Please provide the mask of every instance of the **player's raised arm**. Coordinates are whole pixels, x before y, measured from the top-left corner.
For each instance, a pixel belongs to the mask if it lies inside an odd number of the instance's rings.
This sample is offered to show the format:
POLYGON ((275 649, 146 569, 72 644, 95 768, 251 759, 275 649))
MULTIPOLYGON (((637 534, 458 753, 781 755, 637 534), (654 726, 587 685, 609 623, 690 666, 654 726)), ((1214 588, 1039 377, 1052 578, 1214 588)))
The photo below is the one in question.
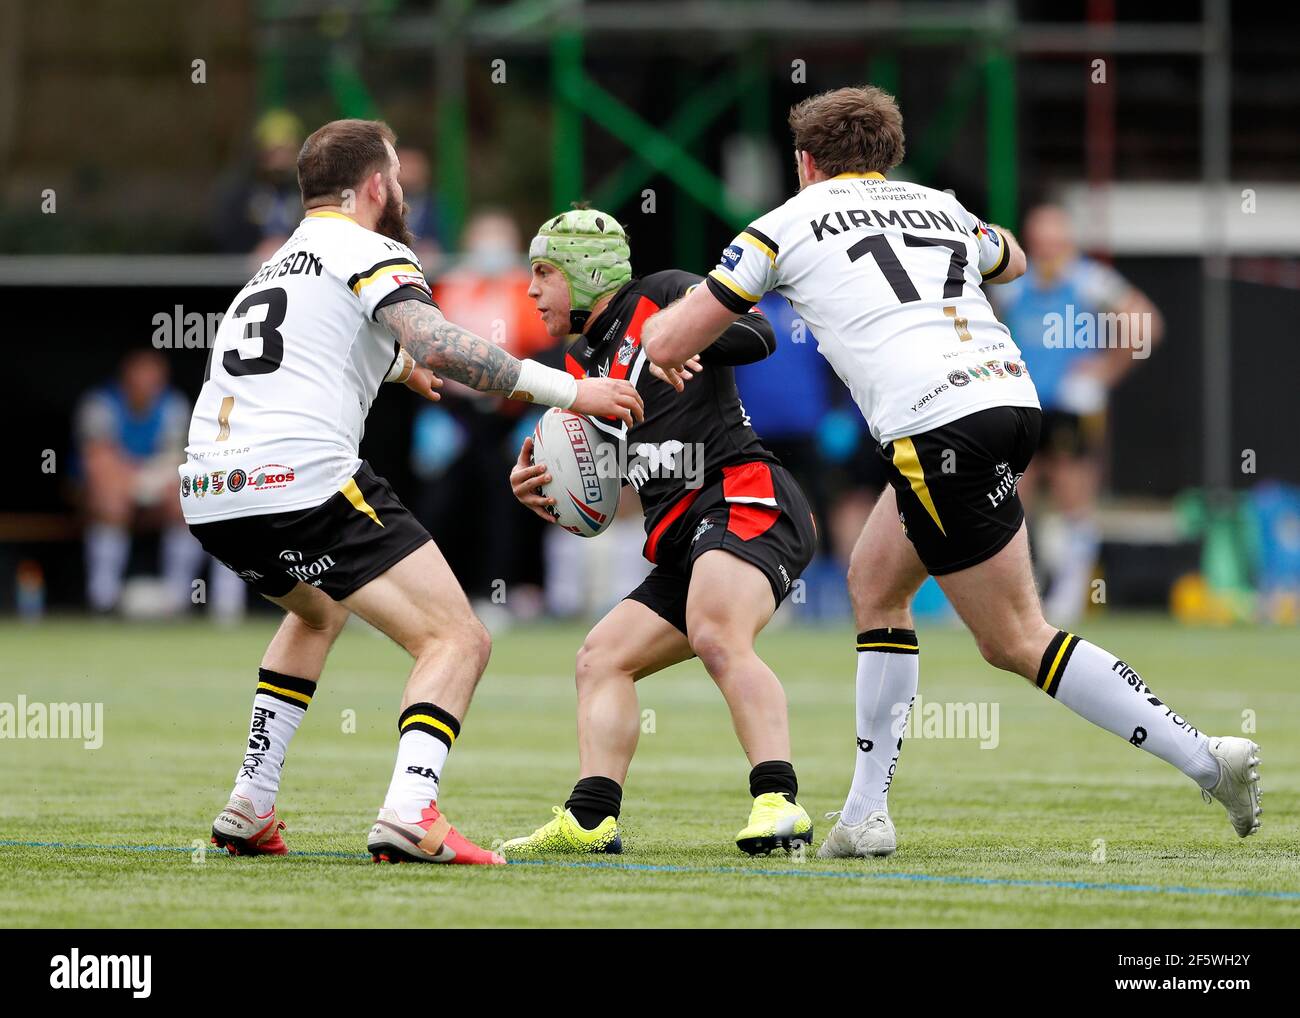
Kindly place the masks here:
POLYGON ((684 298, 650 318, 643 331, 643 344, 648 358, 663 367, 676 368, 714 343, 725 330, 744 315, 777 283, 776 263, 779 247, 764 227, 772 228, 762 216, 756 223, 743 229, 724 250, 719 263, 701 286, 694 287, 684 298))
POLYGON ((972 234, 975 238, 978 250, 978 267, 984 284, 1002 284, 1011 282, 1023 275, 1027 267, 1027 259, 1015 236, 1005 227, 984 222, 964 209, 960 210, 972 234))
POLYGON ((776 349, 776 336, 773 326, 763 313, 757 310, 750 310, 726 327, 718 338, 702 355, 702 363, 736 366, 754 363, 772 355, 776 349))
POLYGON ((685 362, 711 345, 725 329, 745 313, 731 310, 720 303, 707 288, 701 286, 694 289, 680 300, 650 317, 643 329, 642 340, 646 355, 650 361, 664 368, 679 369, 685 362))
POLYGON ((419 300, 404 300, 380 307, 375 318, 388 329, 414 361, 440 377, 453 379, 477 390, 525 401, 564 408, 593 416, 616 417, 631 426, 634 420, 643 420, 643 401, 628 381, 602 378, 577 380, 565 372, 545 366, 531 359, 519 360, 499 346, 447 320, 435 306, 419 300))

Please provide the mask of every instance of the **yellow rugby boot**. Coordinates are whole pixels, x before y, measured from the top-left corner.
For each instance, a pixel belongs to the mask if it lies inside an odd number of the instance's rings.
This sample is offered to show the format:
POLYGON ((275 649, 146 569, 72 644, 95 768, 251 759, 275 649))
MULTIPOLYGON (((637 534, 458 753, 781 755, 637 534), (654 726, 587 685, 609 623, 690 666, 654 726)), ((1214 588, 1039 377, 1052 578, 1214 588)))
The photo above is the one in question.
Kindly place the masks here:
POLYGON ((736 844, 744 852, 751 855, 768 855, 778 846, 792 852, 798 843, 810 845, 813 835, 812 820, 802 806, 789 801, 783 793, 769 792, 761 794, 755 798, 748 825, 736 835, 736 844))
POLYGON ((608 816, 593 830, 584 829, 570 811, 560 806, 556 806, 551 809, 555 817, 530 835, 509 840, 500 846, 500 851, 505 855, 580 854, 619 854, 623 849, 615 817, 608 816))

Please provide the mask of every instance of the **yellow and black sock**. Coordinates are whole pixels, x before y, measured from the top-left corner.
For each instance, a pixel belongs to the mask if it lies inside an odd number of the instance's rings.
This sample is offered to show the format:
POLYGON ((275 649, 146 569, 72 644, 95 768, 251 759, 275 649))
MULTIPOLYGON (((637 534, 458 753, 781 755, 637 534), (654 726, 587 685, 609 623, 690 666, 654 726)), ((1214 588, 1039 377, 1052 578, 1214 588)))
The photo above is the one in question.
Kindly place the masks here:
POLYGON ((268 814, 275 801, 279 786, 287 747, 303 718, 316 689, 317 682, 260 668, 244 757, 236 776, 234 792, 249 797, 260 816, 268 814))
POLYGON ((403 711, 398 721, 399 741, 397 759, 384 806, 396 810, 400 818, 408 822, 418 821, 424 809, 437 801, 440 777, 449 752, 460 733, 460 721, 449 712, 432 703, 422 702, 412 704, 403 711))

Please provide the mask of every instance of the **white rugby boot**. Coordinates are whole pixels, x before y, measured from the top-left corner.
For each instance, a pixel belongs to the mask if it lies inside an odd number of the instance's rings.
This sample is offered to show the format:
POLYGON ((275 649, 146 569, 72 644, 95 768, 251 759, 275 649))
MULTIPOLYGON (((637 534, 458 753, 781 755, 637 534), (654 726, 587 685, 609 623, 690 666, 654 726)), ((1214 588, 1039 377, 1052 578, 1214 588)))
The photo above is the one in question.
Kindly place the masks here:
POLYGON ((1251 740, 1239 737, 1211 737, 1208 744, 1209 751, 1219 763, 1220 774, 1217 782, 1211 789, 1201 791, 1206 801, 1216 800, 1224 806, 1234 829, 1240 837, 1244 838, 1260 830, 1261 802, 1262 795, 1259 784, 1260 747, 1251 740))
POLYGON ((860 857, 884 857, 893 854, 897 847, 897 837, 894 825, 887 812, 878 810, 872 812, 862 821, 855 825, 845 824, 838 811, 826 814, 827 819, 837 818, 833 827, 817 852, 817 857, 822 859, 860 857))

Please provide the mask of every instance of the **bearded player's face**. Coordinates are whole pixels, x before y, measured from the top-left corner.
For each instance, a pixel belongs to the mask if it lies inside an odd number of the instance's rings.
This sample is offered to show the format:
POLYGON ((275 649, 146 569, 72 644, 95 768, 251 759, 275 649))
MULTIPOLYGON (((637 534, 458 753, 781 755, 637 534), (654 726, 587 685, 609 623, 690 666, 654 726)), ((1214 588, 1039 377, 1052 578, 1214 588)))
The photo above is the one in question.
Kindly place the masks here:
POLYGON ((400 181, 400 166, 396 153, 390 144, 385 143, 389 156, 389 166, 384 182, 384 205, 376 226, 376 231, 407 246, 412 246, 414 238, 406 222, 410 207, 405 203, 400 181))

